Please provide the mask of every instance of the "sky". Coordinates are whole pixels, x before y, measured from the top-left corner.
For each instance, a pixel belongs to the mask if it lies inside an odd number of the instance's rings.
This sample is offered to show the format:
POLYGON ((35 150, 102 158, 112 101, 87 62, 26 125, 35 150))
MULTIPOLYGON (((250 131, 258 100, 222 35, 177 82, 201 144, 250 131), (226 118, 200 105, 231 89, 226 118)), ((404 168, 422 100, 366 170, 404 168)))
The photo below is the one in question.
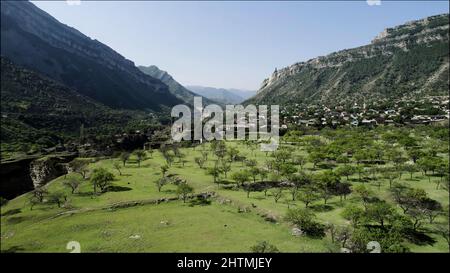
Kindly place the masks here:
POLYGON ((90 37, 106 44, 137 65, 155 65, 168 72, 179 82, 184 85, 199 85, 220 88, 232 88, 257 90, 263 80, 271 75, 275 68, 279 69, 300 61, 304 61, 340 50, 368 44, 383 29, 428 16, 449 12, 449 1, 363 1, 254 1, 240 2, 236 1, 192 2, 120 1, 31 1, 36 5, 63 23, 73 27, 90 37))

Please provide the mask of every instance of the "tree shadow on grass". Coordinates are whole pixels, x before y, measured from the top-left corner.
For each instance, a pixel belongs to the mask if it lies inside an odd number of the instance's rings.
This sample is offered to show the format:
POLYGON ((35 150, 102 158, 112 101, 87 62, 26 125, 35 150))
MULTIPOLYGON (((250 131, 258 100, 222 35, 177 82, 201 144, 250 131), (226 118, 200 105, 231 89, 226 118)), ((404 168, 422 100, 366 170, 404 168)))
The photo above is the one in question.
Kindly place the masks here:
POLYGON ((95 193, 91 192, 78 192, 77 195, 83 197, 90 197, 95 193))
POLYGON ((264 196, 255 196, 257 197, 253 197, 253 199, 260 200, 264 200, 268 198, 264 196))
POLYGON ((7 222, 10 224, 17 224, 22 222, 26 220, 27 217, 19 216, 15 216, 17 217, 11 217, 7 218, 7 222))
POLYGON ((165 189, 160 192, 169 193, 170 194, 171 193, 175 193, 176 191, 172 189, 165 189))
POLYGON ((19 246, 13 246, 5 250, 2 250, 2 253, 14 253, 20 251, 24 251, 25 249, 23 247, 19 246))
POLYGON ((109 186, 106 191, 109 192, 118 192, 129 191, 133 189, 129 187, 117 186, 109 186))
POLYGON ((416 244, 417 245, 434 245, 436 242, 436 240, 423 232, 419 231, 413 231, 411 230, 406 234, 406 238, 412 243, 416 244))
POLYGON ((4 216, 8 216, 17 214, 22 212, 21 209, 17 208, 19 209, 12 209, 5 212, 0 215, 4 216))
POLYGON ((330 211, 334 209, 334 207, 328 204, 318 204, 320 205, 315 205, 308 207, 311 209, 316 212, 326 212, 330 211))

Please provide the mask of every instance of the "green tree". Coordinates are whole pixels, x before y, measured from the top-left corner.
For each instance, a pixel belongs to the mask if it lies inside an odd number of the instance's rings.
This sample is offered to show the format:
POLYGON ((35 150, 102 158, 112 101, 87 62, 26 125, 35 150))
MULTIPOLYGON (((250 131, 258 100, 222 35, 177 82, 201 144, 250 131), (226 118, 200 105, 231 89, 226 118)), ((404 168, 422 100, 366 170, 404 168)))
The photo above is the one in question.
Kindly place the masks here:
POLYGON ((105 169, 103 168, 97 168, 99 169, 94 169, 91 178, 91 183, 93 184, 94 192, 95 193, 97 193, 97 187, 100 188, 101 192, 104 192, 114 179, 114 175, 105 169))
POLYGON ((361 208, 355 205, 347 205, 342 212, 342 217, 347 220, 351 222, 352 226, 355 228, 364 221, 365 212, 364 209, 361 208))
POLYGON ((301 188, 298 192, 296 198, 297 196, 297 199, 304 203, 306 208, 308 208, 311 203, 319 199, 320 197, 321 196, 317 193, 317 189, 315 187, 308 185, 308 186, 301 188))
POLYGON ((266 241, 263 241, 259 242, 250 248, 251 252, 256 253, 275 253, 279 252, 278 248, 275 246, 271 244, 266 241))
POLYGON ((191 186, 186 183, 180 183, 177 188, 177 194, 182 197, 183 201, 183 203, 185 203, 187 198, 189 194, 193 193, 194 190, 192 186, 191 186))
POLYGON ((74 194, 75 190, 78 188, 81 183, 80 181, 73 179, 69 179, 71 180, 65 180, 63 183, 64 186, 70 189, 72 194, 74 194))
POLYGON ((118 162, 114 162, 113 165, 114 168, 118 171, 120 176, 122 175, 121 171, 121 167, 122 167, 120 163, 118 162))
POLYGON ((130 157, 130 154, 127 152, 123 152, 122 154, 121 152, 120 159, 122 161, 123 165, 124 167, 126 163, 129 159, 130 157))
POLYGON ((139 168, 140 166, 141 161, 145 159, 146 155, 145 151, 141 150, 136 150, 134 153, 136 157, 138 165, 139 168))
POLYGON ((232 179, 236 182, 239 187, 239 185, 243 186, 243 184, 249 180, 250 175, 248 171, 249 170, 242 170, 237 172, 236 172, 231 175, 232 179))
POLYGON ((286 215, 285 219, 289 222, 293 223, 295 225, 308 235, 315 237, 324 237, 325 226, 315 221, 316 216, 310 209, 302 208, 297 209, 289 209, 286 215))

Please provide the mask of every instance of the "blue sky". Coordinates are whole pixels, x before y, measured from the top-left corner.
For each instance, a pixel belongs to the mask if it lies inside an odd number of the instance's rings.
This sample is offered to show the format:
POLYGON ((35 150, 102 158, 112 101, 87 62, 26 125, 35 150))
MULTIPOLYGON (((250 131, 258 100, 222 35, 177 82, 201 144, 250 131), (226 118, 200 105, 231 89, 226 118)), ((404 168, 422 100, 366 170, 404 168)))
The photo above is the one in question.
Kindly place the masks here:
POLYGON ((106 44, 138 65, 156 65, 160 68, 167 71, 182 84, 258 90, 262 80, 270 75, 276 67, 280 68, 339 50, 367 44, 382 30, 408 21, 432 15, 449 12, 448 1, 381 1, 380 5, 369 5, 364 1, 344 1, 250 2, 202 2, 110 1, 82 1, 69 4, 64 1, 33 1, 37 6, 50 14, 60 21, 79 30, 85 34, 106 44))

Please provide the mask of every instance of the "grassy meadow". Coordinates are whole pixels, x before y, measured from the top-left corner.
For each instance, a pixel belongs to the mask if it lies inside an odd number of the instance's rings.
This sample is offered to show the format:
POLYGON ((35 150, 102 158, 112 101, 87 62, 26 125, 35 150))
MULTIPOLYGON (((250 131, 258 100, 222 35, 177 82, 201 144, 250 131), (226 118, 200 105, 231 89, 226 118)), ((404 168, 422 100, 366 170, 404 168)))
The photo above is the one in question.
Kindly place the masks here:
MULTIPOLYGON (((182 160, 174 159, 166 174, 184 180, 193 187, 195 193, 214 192, 215 196, 206 203, 177 200, 118 208, 112 206, 121 202, 153 200, 169 197, 177 197, 177 186, 171 183, 163 186, 159 192, 155 182, 162 177, 161 166, 167 165, 165 159, 160 151, 147 152, 144 160, 138 164, 136 156, 132 155, 124 166, 120 158, 83 159, 89 161, 88 169, 104 168, 114 174, 114 181, 108 190, 100 194, 93 194, 93 187, 88 177, 84 180, 80 174, 73 172, 49 182, 45 187, 48 193, 61 192, 67 197, 63 205, 41 203, 30 207, 30 193, 17 197, 1 207, 1 252, 69 252, 65 245, 70 241, 80 242, 82 252, 249 252, 252 246, 264 240, 275 246, 281 252, 338 252, 340 247, 333 244, 329 234, 319 238, 292 235, 292 224, 284 218, 289 208, 304 208, 305 204, 298 200, 293 201, 289 189, 285 188, 279 200, 275 202, 272 191, 252 191, 249 195, 231 178, 233 173, 246 168, 245 162, 231 162, 231 169, 226 176, 223 172, 219 177, 221 184, 214 184, 214 177, 206 171, 214 166, 216 157, 210 150, 210 142, 196 147, 180 148, 182 160), (80 181, 80 186, 73 192, 62 183, 70 179, 80 181), (207 151, 208 157, 202 169, 194 160, 207 151), (120 173, 115 167, 119 162, 121 166, 120 173), (267 216, 277 220, 268 221, 267 216)), ((343 208, 350 204, 360 205, 360 198, 353 192, 343 200, 338 196, 332 196, 326 203, 321 199, 315 200, 308 206, 315 214, 319 223, 340 226, 350 225, 348 220, 342 217, 343 208)), ((432 227, 446 222, 446 215, 442 214, 435 218, 433 225, 424 220, 421 230, 427 240, 415 241, 405 240, 404 244, 413 252, 449 252, 448 242, 432 227)), ((429 197, 439 202, 445 209, 449 206, 448 190, 436 187, 437 176, 428 177, 418 170, 412 174, 404 173, 396 181, 412 187, 425 190, 429 197)), ((352 187, 363 184, 379 198, 391 204, 400 212, 389 191, 389 182, 380 176, 360 181, 358 174, 351 174, 348 180, 352 187)), ((272 159, 271 154, 267 154, 240 142, 226 142, 227 148, 236 147, 240 155, 257 161, 257 168, 264 168, 266 161, 272 159)), ((309 161, 297 169, 310 175, 323 172, 326 168, 316 167, 309 161)), ((291 155, 298 155, 307 157, 308 153, 303 146, 282 144, 291 155)))

